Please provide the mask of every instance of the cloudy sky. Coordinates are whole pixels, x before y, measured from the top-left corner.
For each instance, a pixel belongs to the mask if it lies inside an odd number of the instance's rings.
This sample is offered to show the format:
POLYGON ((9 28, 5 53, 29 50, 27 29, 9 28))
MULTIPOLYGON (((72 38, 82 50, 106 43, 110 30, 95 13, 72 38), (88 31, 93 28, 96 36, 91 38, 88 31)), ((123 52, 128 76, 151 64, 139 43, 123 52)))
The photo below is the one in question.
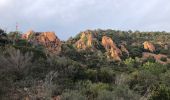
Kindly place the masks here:
POLYGON ((19 31, 25 32, 31 29, 35 31, 52 31, 56 32, 57 36, 62 39, 66 39, 71 36, 75 35, 81 31, 88 29, 114 29, 127 30, 132 29, 130 30, 151 31, 170 31, 170 0, 0 0, 0 27, 9 31, 15 30, 16 22, 19 22, 19 31))

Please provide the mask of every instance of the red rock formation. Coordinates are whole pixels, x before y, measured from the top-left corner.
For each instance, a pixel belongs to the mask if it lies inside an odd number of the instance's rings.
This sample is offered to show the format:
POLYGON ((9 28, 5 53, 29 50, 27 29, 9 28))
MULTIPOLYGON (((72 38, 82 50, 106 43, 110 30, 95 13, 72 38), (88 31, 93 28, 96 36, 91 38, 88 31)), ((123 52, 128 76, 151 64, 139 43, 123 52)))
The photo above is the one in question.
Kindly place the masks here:
POLYGON ((121 61, 121 58, 120 57, 122 54, 121 50, 119 49, 110 37, 104 36, 102 38, 102 44, 105 48, 108 53, 109 54, 111 54, 107 56, 109 57, 116 61, 121 61))
POLYGON ((61 42, 55 34, 54 32, 36 32, 31 31, 27 32, 27 33, 23 35, 23 39, 24 38, 28 40, 34 44, 34 45, 38 45, 38 44, 42 45, 47 48, 48 51, 52 53, 59 53, 61 50, 61 42))
POLYGON ((157 61, 156 62, 163 64, 167 64, 170 63, 170 59, 167 57, 167 55, 160 54, 156 55, 156 54, 144 52, 143 55, 143 57, 141 58, 146 59, 150 57, 155 57, 153 58, 157 61), (164 62, 165 61, 161 61, 161 58, 166 58, 168 60, 164 62))
POLYGON ((146 41, 142 44, 144 45, 144 49, 149 50, 149 51, 154 52, 155 51, 155 47, 151 42, 147 41, 146 41))
POLYGON ((88 48, 92 47, 93 43, 93 38, 92 33, 91 33, 87 31, 88 32, 83 32, 81 35, 80 39, 76 42, 76 47, 79 49, 83 49, 84 50, 88 48))

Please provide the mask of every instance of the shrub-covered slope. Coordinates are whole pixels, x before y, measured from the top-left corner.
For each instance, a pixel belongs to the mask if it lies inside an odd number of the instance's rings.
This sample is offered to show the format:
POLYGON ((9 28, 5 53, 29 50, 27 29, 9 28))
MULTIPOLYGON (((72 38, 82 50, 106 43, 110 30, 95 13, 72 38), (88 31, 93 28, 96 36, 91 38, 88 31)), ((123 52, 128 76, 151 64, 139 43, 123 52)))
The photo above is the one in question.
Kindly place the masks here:
POLYGON ((170 34, 165 32, 141 32, 106 30, 89 30, 79 33, 76 37, 68 39, 67 41, 61 41, 54 35, 52 42, 44 32, 33 32, 33 34, 28 36, 19 32, 11 32, 7 34, 2 30, 0 30, 0 99, 5 100, 35 100, 33 99, 48 100, 52 99, 55 100, 140 100, 138 99, 144 100, 148 99, 153 100, 170 100, 170 66, 169 62, 170 56, 170 34), (60 48, 57 53, 51 52, 51 50, 55 50, 56 48, 60 48), (23 36, 29 37, 27 39, 23 36), (55 47, 54 49, 50 48, 55 47))

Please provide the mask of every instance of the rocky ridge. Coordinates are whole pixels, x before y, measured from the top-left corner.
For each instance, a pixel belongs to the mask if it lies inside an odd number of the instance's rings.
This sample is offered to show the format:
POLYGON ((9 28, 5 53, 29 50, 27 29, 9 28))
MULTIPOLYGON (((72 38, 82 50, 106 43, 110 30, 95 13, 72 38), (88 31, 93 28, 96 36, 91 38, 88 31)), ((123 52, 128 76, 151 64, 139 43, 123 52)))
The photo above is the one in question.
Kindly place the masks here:
POLYGON ((30 42, 35 45, 42 45, 46 47, 49 52, 57 54, 61 51, 61 42, 57 36, 56 36, 54 32, 39 32, 29 31, 22 35, 22 38, 28 40, 30 42))

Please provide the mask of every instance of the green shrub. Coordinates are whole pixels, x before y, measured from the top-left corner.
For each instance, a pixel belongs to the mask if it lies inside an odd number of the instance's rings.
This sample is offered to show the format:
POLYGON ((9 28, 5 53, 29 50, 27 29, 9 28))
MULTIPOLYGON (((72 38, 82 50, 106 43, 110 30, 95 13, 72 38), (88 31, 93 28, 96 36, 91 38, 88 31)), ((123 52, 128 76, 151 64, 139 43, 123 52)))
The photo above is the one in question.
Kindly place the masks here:
POLYGON ((127 59, 124 61, 124 63, 127 67, 129 71, 133 71, 136 66, 137 68, 135 59, 132 59, 131 57, 127 59))
POLYGON ((143 48, 135 46, 136 47, 129 47, 128 51, 129 50, 130 50, 129 53, 130 51, 130 56, 133 58, 138 57, 142 57, 143 48))
POLYGON ((167 68, 165 65, 160 65, 162 64, 156 63, 146 62, 143 66, 144 69, 149 71, 153 74, 158 76, 159 75, 162 73, 166 72, 167 68))
POLYGON ((149 56, 144 62, 150 62, 155 63, 156 61, 154 57, 153 56, 149 56))
POLYGON ((151 94, 150 100, 170 100, 170 87, 168 87, 164 85, 159 85, 159 86, 154 88, 151 94))
POLYGON ((98 78, 101 82, 108 83, 114 83, 115 81, 115 76, 116 76, 114 71, 112 71, 114 70, 108 67, 104 67, 102 68, 101 68, 98 74, 98 78))
POLYGON ((166 57, 162 57, 160 60, 164 62, 168 61, 167 60, 167 58, 166 57))
POLYGON ((112 91, 104 90, 100 91, 99 92, 97 98, 94 100, 114 100, 114 96, 112 91))
POLYGON ((86 74, 87 78, 93 81, 97 81, 97 70, 88 69, 86 72, 86 74))
POLYGON ((62 100, 87 100, 87 98, 78 91, 72 90, 68 91, 67 91, 63 93, 62 92, 61 99, 62 100))
POLYGON ((119 85, 121 86, 116 86, 113 91, 113 95, 114 99, 112 100, 139 100, 140 96, 140 95, 129 89, 128 86, 124 85, 119 85))

